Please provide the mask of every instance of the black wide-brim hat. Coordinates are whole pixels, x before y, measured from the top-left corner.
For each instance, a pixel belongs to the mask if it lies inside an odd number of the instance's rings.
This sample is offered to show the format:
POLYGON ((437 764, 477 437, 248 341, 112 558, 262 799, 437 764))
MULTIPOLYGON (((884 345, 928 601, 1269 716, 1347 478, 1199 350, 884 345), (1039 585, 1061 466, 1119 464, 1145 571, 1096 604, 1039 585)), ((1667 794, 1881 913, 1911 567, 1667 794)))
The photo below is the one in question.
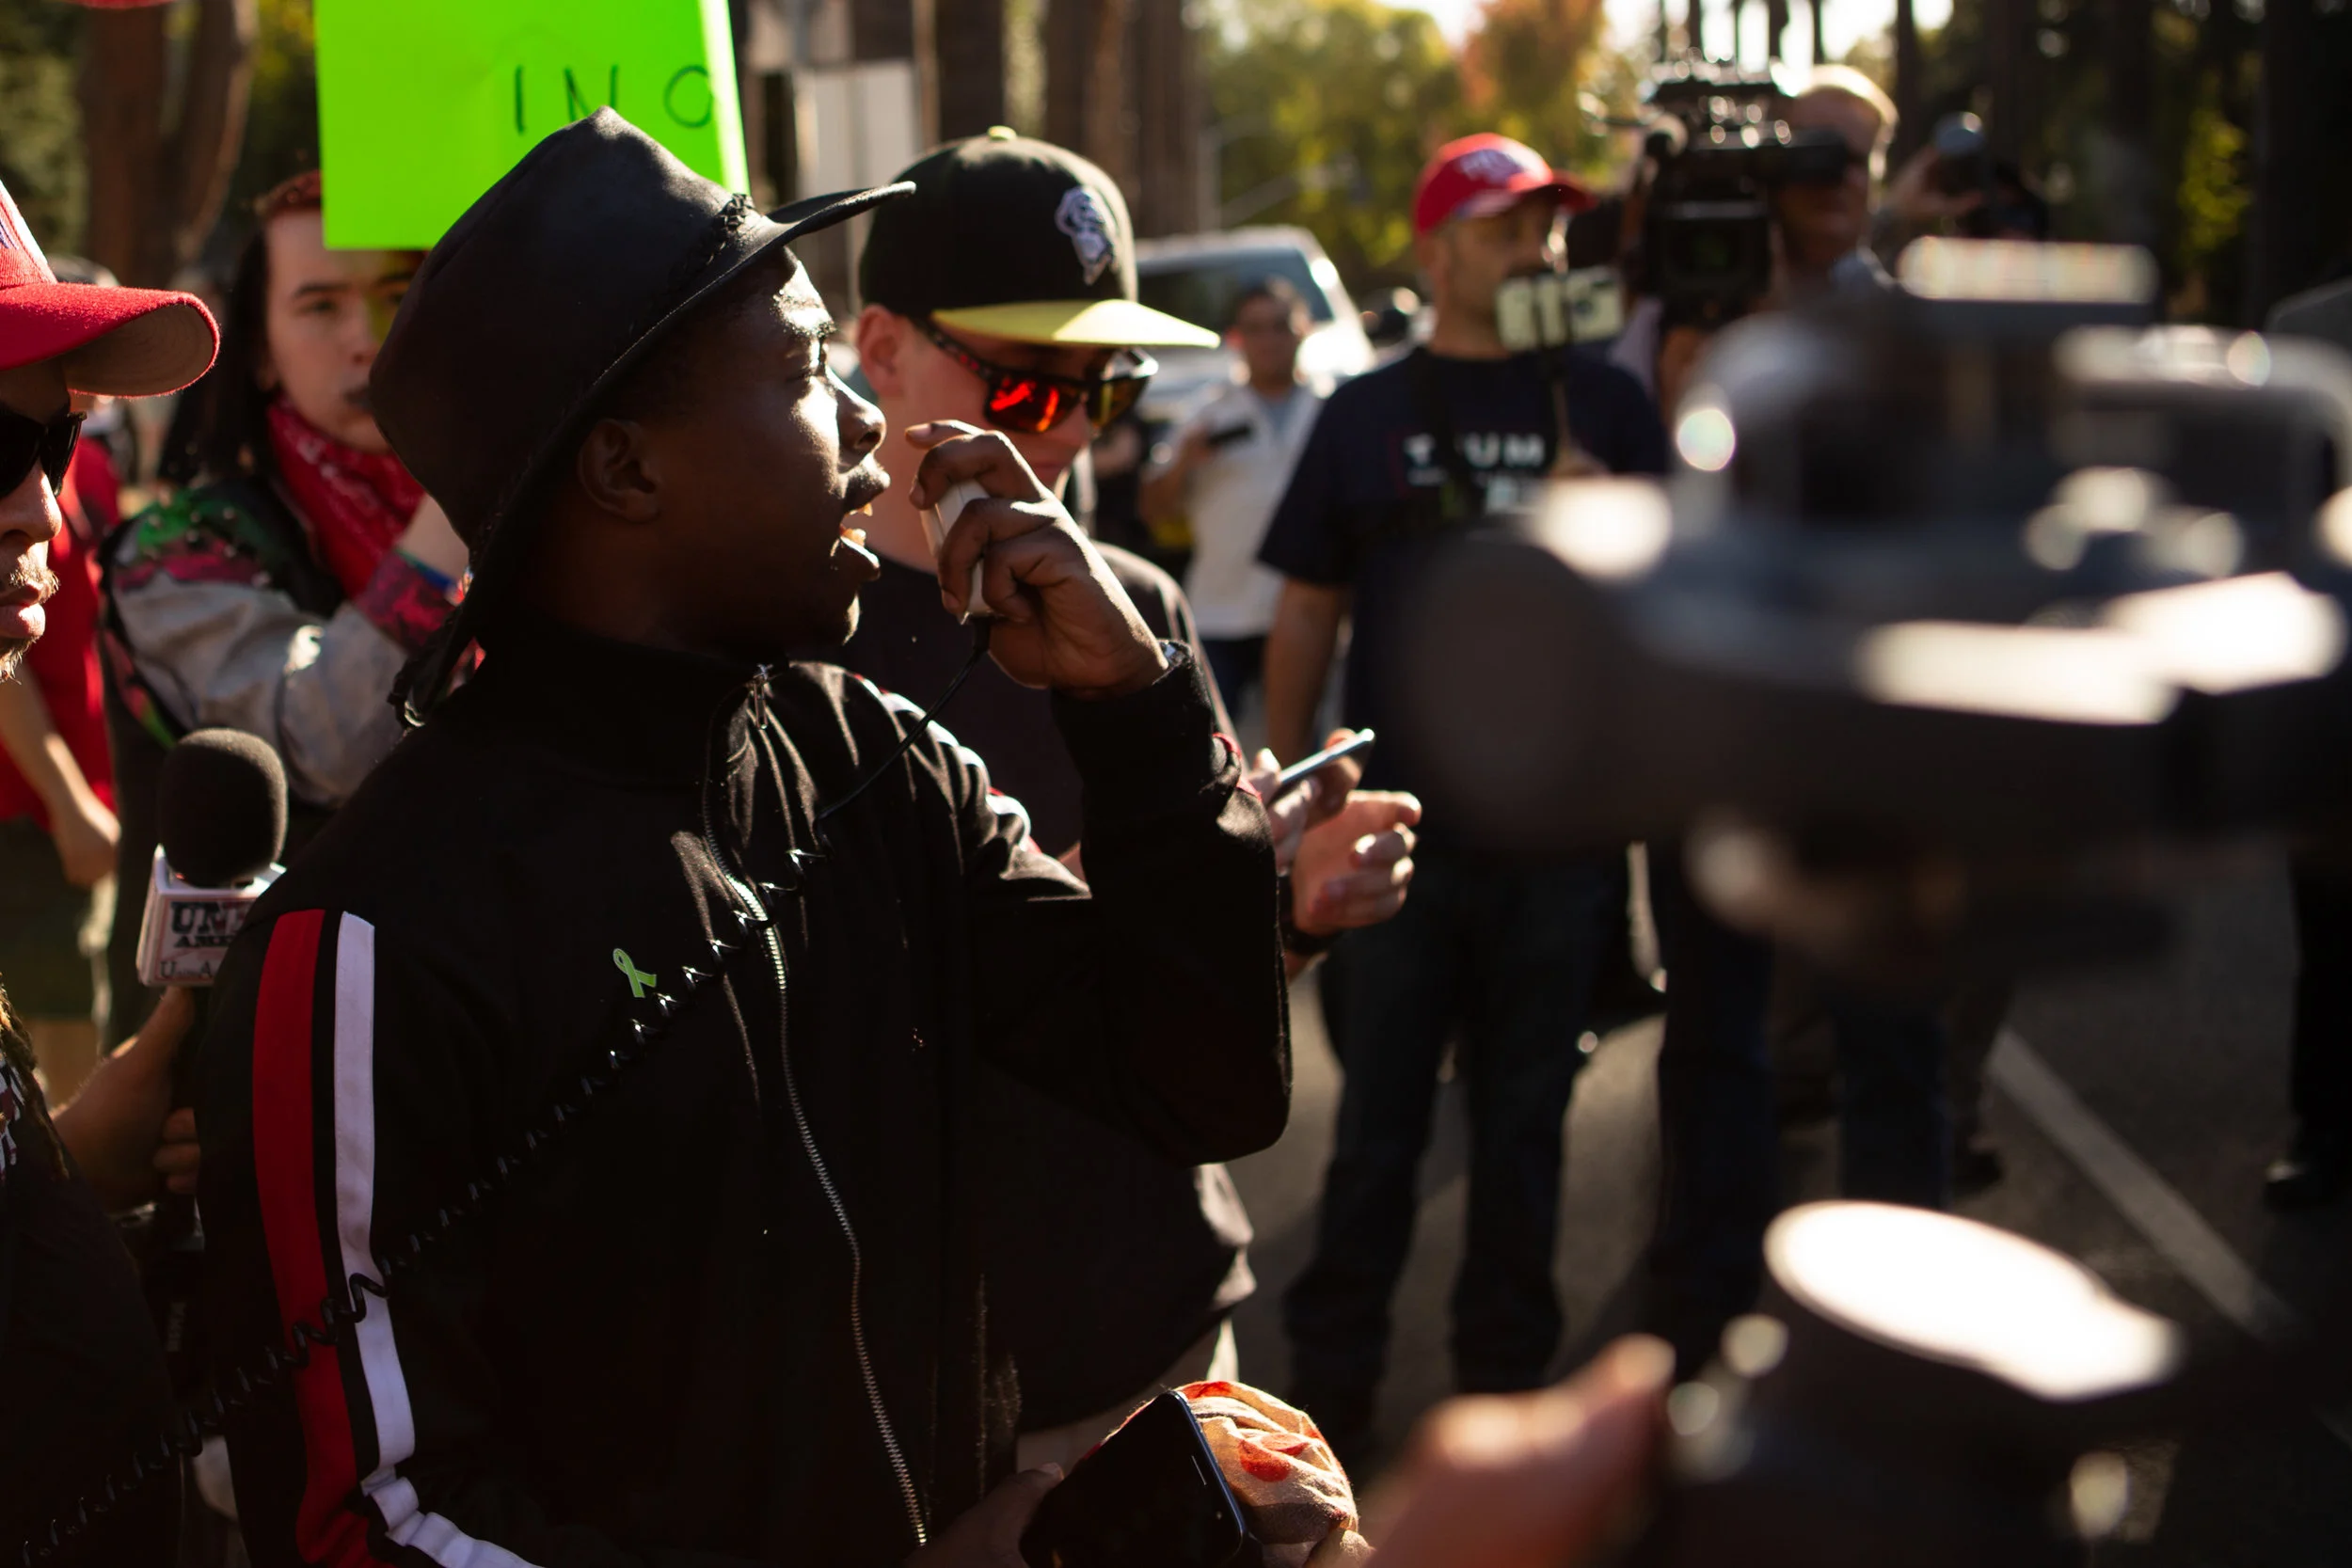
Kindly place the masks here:
POLYGON ((472 578, 466 597, 404 673, 393 701, 416 723, 445 690, 455 663, 505 591, 527 552, 527 501, 553 464, 570 451, 604 394, 697 305, 779 245, 913 190, 907 183, 807 198, 769 214, 694 171, 608 107, 545 138, 458 219, 420 265, 370 374, 374 419, 393 450, 446 513, 470 552, 472 578))

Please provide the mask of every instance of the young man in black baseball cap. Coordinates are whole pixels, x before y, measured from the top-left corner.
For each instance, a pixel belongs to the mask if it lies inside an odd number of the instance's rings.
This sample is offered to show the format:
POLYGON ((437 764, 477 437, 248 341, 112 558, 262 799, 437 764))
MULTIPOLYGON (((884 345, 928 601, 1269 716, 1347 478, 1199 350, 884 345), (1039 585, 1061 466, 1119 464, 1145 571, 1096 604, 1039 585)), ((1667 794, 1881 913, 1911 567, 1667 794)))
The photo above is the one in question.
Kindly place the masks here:
POLYGON ((221 978, 200 1101, 216 1342, 233 1355, 311 1324, 335 1334, 230 1431, 242 1525, 256 1564, 1001 1564, 1051 1474, 1013 1478, 1006 1373, 987 1355, 970 1081, 984 1058, 1129 1128, 1180 1162, 1231 1157, 1279 1136, 1287 1109, 1287 1050, 1267 828, 1186 650, 1152 640, 1084 538, 1001 436, 956 426, 932 432, 909 480, 920 499, 977 483, 939 566, 958 601, 982 561, 999 662, 1046 689, 1086 787, 1095 892, 1040 851, 976 757, 861 680, 787 655, 848 634, 873 572, 858 513, 884 490, 879 415, 827 372, 824 309, 784 242, 902 192, 819 199, 763 218, 605 109, 545 139, 463 216, 421 267, 371 378, 379 424, 468 542, 475 583, 405 689, 425 718, 256 910, 221 978), (480 638, 478 672, 437 706, 463 646, 480 638))
MULTIPOLYGON (((1050 488, 1107 421, 1132 405, 1150 372, 1149 347, 1215 343, 1215 335, 1137 303, 1128 211, 1115 183, 1091 163, 1057 147, 1001 131, 942 147, 901 173, 915 194, 876 212, 860 262, 862 370, 889 422, 884 462, 914 459, 905 435, 939 419, 996 427, 1050 488)), ((1019 1373, 1024 1462, 1069 1461, 1088 1451, 1156 1386, 1236 1374, 1228 1315, 1255 1287, 1245 1254, 1248 1221, 1222 1167, 1187 1168, 999 1073, 982 1074, 980 1133, 992 1210, 1031 1216, 989 1234, 990 1328, 1019 1373)), ((1316 781, 1317 798, 1277 806, 1277 832, 1289 871, 1293 941, 1308 950, 1344 928, 1388 918, 1404 900, 1417 805, 1409 797, 1348 795, 1357 770, 1349 764, 1316 781)), ((860 629, 834 657, 884 687, 921 697, 942 689, 962 660, 970 634, 943 608, 930 537, 908 496, 896 490, 876 501, 867 539, 883 559, 881 577, 863 593, 860 629)), ((1079 844, 1083 778, 1054 722, 1049 698, 993 670, 978 671, 946 721, 1029 809, 1041 846, 1062 854, 1079 844)), ((1152 631, 1199 647, 1189 605, 1166 572, 1113 546, 1096 548, 1152 631)))

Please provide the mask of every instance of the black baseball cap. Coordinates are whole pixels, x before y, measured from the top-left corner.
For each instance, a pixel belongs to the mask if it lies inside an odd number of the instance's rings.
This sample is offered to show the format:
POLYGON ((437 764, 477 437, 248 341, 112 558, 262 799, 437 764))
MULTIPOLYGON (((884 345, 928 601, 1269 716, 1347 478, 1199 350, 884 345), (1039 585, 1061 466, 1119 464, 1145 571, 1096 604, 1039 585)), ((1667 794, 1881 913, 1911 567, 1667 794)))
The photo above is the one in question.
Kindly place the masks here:
POLYGON ((932 150, 896 178, 914 185, 915 194, 874 210, 859 267, 861 298, 901 314, 1016 341, 1106 347, 1212 347, 1218 335, 1138 302, 1132 227, 1126 205, 1115 182, 1099 166, 1059 147, 999 128, 932 150))

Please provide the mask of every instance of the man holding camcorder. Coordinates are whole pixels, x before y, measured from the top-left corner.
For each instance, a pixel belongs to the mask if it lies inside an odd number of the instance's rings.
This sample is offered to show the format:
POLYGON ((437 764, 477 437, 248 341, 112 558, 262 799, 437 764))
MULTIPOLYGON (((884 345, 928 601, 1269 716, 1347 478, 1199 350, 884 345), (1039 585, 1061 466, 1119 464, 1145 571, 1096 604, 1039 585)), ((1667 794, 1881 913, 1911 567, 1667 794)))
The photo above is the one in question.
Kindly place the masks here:
MULTIPOLYGON (((1836 1045, 1841 1118, 1841 1189, 1847 1196, 1938 1207, 1949 1193, 1949 1133, 1943 1087, 1945 1029, 1933 1007, 1913 1001, 1861 995, 1777 965, 1770 943, 1726 927, 1697 903, 1684 879, 1680 845, 1663 845, 1650 856, 1652 899, 1670 988, 1658 1077, 1664 1176, 1651 1264, 1650 1319, 1689 1367, 1707 1357, 1724 1323, 1753 1302, 1762 1266, 1762 1235, 1777 1206, 1777 1117, 1768 1017, 1823 1016, 1836 1045)), ((1890 291, 1895 285, 1868 248, 1874 184, 1895 129, 1895 109, 1872 82, 1845 68, 1823 68, 1784 112, 1794 138, 1834 132, 1847 151, 1838 180, 1788 180, 1772 188, 1773 279, 1751 309, 1778 309, 1829 293, 1890 291)), ((1711 328, 1669 326, 1658 344, 1657 385, 1669 412, 1693 376, 1711 328)))
MULTIPOLYGON (((1384 1357, 1390 1299, 1409 1245, 1418 1163, 1427 1139, 1440 1061, 1454 1032, 1474 1129, 1467 1253, 1454 1295, 1454 1372, 1464 1389, 1493 1392, 1539 1385, 1563 1324, 1551 1276, 1565 1116, 1613 884, 1602 857, 1540 862, 1479 856, 1435 820, 1423 828, 1414 895, 1395 921, 1349 936, 1337 957, 1335 1042, 1347 1074, 1312 1260, 1284 1303, 1297 1397, 1349 1462, 1361 1455, 1384 1357)), ((1590 193, 1517 141, 1479 135, 1443 147, 1422 174, 1415 201, 1416 257, 1430 281, 1436 325, 1427 345, 1338 389, 1326 406, 1270 527, 1261 558, 1286 578, 1266 655, 1269 739, 1286 759, 1305 754, 1342 618, 1353 618, 1344 721, 1397 735, 1367 770, 1368 787, 1412 788, 1410 736, 1394 730, 1400 641, 1428 561, 1448 537, 1520 500, 1565 461, 1641 473, 1663 469, 1663 438, 1653 409, 1630 376, 1573 350, 1511 354, 1498 322, 1497 295, 1506 282, 1563 266, 1565 214, 1591 205, 1590 193)), ((1468 670, 1466 680, 1509 680, 1508 670, 1468 670)))

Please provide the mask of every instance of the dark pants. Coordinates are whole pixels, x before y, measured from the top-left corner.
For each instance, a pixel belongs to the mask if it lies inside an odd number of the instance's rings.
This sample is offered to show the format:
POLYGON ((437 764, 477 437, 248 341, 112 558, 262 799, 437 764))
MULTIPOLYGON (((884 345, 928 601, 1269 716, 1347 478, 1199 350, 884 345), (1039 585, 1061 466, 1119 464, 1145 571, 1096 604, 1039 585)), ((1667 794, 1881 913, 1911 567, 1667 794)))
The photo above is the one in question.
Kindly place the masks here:
MULTIPOLYGON (((1686 1366, 1706 1357, 1724 1323, 1753 1305, 1761 1279, 1763 1233, 1778 1209, 1778 1130, 1766 1022, 1773 974, 1771 945, 1727 928, 1696 904, 1682 877, 1678 846, 1654 846, 1650 861, 1652 901, 1668 981, 1665 1029, 1658 1068, 1662 1167, 1660 1207, 1650 1262, 1652 1327, 1673 1342, 1686 1366)), ((1881 1000, 1825 985, 1821 999, 1835 1031, 1840 1085, 1841 1192, 1848 1197, 1940 1208, 1947 1201, 1949 1148, 1943 1085, 1945 1027, 1933 1006, 1881 1000)))
POLYGON ((2352 879, 2297 864, 2293 869, 2292 883, 2299 952, 2291 1054, 2291 1102, 2303 1138, 2352 1141, 2352 879))
POLYGON ((1345 1077, 1333 1156, 1327 1174, 1314 1257, 1284 1299, 1296 1387, 1320 1414, 1364 1419, 1384 1362, 1391 1294, 1407 1255, 1417 1206, 1416 1172, 1429 1138, 1439 1067, 1449 1037, 1457 1037, 1456 1067, 1466 1091, 1472 1135, 1466 1251, 1452 1300, 1456 1380, 1465 1390, 1517 1389, 1540 1386, 1563 1328, 1551 1274, 1566 1115, 1610 886, 1599 861, 1536 865, 1486 862, 1423 844, 1411 896, 1395 920, 1352 934, 1345 944, 1343 1033, 1337 1042, 1345 1077))
POLYGON ((1247 690, 1260 680, 1267 638, 1263 636, 1227 639, 1201 638, 1200 646, 1229 716, 1239 715, 1247 690))

